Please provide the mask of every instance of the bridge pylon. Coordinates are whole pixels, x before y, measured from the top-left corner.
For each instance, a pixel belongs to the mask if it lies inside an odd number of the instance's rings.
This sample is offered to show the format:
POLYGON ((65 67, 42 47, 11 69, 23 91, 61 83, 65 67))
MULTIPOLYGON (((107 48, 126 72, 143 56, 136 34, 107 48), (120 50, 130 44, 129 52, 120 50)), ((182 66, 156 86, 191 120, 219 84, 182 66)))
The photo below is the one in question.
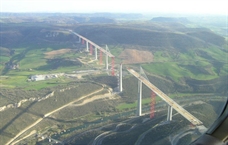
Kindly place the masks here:
POLYGON ((168 106, 167 119, 167 121, 172 121, 172 112, 173 108, 169 105, 168 106))
POLYGON ((111 68, 111 72, 112 76, 115 76, 115 67, 114 69, 115 65, 115 57, 110 58, 112 59, 111 68))
POLYGON ((100 49, 99 57, 99 61, 100 65, 102 64, 103 60, 103 55, 102 57, 103 53, 100 49))
POLYGON ((138 80, 138 96, 137 109, 137 114, 135 115, 139 116, 143 115, 141 114, 142 112, 142 103, 141 105, 142 101, 142 81, 140 80, 138 80))
POLYGON ((122 64, 120 64, 119 71, 119 92, 122 92, 123 91, 122 82, 122 64))
POLYGON ((86 51, 89 52, 89 44, 87 40, 86 43, 86 51))

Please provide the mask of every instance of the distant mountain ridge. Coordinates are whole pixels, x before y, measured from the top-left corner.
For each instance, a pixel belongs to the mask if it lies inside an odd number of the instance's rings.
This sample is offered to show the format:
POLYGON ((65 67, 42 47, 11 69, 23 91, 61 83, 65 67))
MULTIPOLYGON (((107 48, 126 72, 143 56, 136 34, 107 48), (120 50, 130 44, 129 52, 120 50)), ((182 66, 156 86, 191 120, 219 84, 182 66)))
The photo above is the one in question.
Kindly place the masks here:
POLYGON ((176 22, 185 23, 189 23, 190 22, 187 18, 183 17, 176 18, 174 17, 156 17, 152 19, 151 20, 151 21, 156 22, 176 22))
POLYGON ((26 17, 18 17, 12 18, 10 17, 0 18, 0 23, 32 23, 37 23, 54 24, 70 24, 87 23, 115 23, 115 19, 114 18, 100 17, 91 17, 75 16, 71 17, 57 16, 51 16, 49 17, 42 18, 26 17))
MULTIPOLYGON (((148 47, 150 50, 159 49, 171 49, 184 50, 194 48, 205 48, 210 45, 223 46, 225 42, 225 38, 216 34, 208 29, 202 28, 188 28, 183 25, 179 24, 175 25, 174 23, 170 24, 164 23, 160 23, 159 25, 156 23, 141 24, 140 26, 133 24, 94 24, 100 21, 104 21, 104 23, 111 22, 113 20, 100 18, 99 20, 95 18, 88 21, 93 21, 93 25, 89 24, 80 25, 76 25, 69 29, 72 29, 76 32, 90 39, 100 45, 106 45, 104 44, 113 45, 118 45, 116 44, 125 45, 136 45, 148 47)), ((0 31, 2 35, 0 46, 8 48, 14 44, 26 42, 26 41, 31 42, 33 41, 38 43, 41 42, 44 37, 48 37, 45 35, 49 35, 48 32, 44 32, 42 26, 34 26, 30 27, 22 26, 17 26, 17 29, 8 29, 7 25, 2 25, 2 29, 0 31)), ((56 41, 61 42, 74 40, 73 35, 62 35, 61 33, 57 36, 49 39, 54 42, 56 41)), ((54 26, 52 29, 54 30, 54 26)))
POLYGON ((91 26, 87 25, 81 26, 76 27, 74 30, 84 36, 101 45, 108 44, 117 45, 115 44, 132 45, 138 45, 143 46, 150 47, 150 49, 174 49, 183 50, 193 48, 202 48, 206 47, 210 45, 215 45, 221 47, 225 42, 225 38, 216 34, 208 29, 202 28, 187 28, 180 24, 176 25, 172 23, 173 24, 162 23, 159 25, 151 23, 153 24, 143 25, 141 27, 133 25, 123 25, 119 26, 113 25, 95 25, 91 26), (175 25, 176 27, 172 26, 175 25))

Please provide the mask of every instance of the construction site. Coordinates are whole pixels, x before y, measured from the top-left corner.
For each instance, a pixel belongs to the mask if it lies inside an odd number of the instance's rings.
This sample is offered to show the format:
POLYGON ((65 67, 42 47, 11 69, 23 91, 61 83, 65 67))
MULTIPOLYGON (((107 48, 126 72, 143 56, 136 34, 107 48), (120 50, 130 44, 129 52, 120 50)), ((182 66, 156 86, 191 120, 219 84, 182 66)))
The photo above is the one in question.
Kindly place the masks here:
MULTIPOLYGON (((48 79, 54 79, 59 77, 63 77, 85 81, 93 76, 102 76, 95 79, 95 83, 101 88, 96 91, 72 101, 49 112, 45 112, 42 118, 37 119, 34 123, 19 133, 6 144, 12 144, 23 143, 36 140, 42 144, 48 143, 57 144, 73 144, 77 142, 81 144, 89 144, 94 145, 105 144, 116 141, 120 142, 125 140, 131 136, 131 140, 125 141, 126 144, 144 144, 148 142, 155 142, 155 144, 168 144, 166 143, 176 144, 184 142, 190 142, 195 139, 207 130, 208 124, 203 122, 209 118, 203 118, 193 112, 195 106, 210 106, 208 101, 212 99, 219 101, 223 100, 224 98, 219 99, 209 96, 204 101, 200 101, 200 96, 189 99, 185 99, 176 101, 171 98, 150 82, 144 70, 139 66, 129 66, 129 64, 133 64, 149 62, 153 62, 153 54, 145 51, 126 50, 116 58, 110 51, 107 45, 103 48, 99 46, 90 40, 71 30, 67 30, 77 37, 76 44, 85 45, 85 50, 81 50, 80 53, 87 53, 89 57, 81 56, 74 60, 86 65, 88 69, 82 70, 78 70, 66 73, 42 75, 37 75, 31 76, 31 81, 42 81, 48 79), (107 109, 116 106, 123 95, 126 86, 131 85, 123 82, 123 77, 135 76, 136 84, 134 90, 138 90, 135 96, 137 96, 136 106, 128 110, 123 110, 119 112, 108 110, 107 109), (67 130, 64 126, 60 130, 53 126, 49 130, 35 131, 37 127, 44 121, 49 119, 56 120, 57 117, 60 123, 65 121, 70 123, 72 119, 72 125, 77 122, 77 127, 68 127, 67 130), (65 114, 74 114, 74 116, 81 116, 72 110, 83 110, 83 114, 87 113, 85 107, 88 105, 95 106, 103 102, 103 109, 97 111, 96 116, 91 120, 86 116, 76 119, 70 118, 65 114), (108 84, 102 84, 103 76, 110 77, 117 81, 112 81, 113 87, 109 87, 108 84), (145 87, 150 91, 150 97, 147 97, 147 104, 143 103, 143 91, 145 87), (164 140, 149 137, 162 132, 164 140), (174 132, 174 128, 179 132, 174 132), (142 59, 147 55, 146 59, 142 59), (108 104, 113 101, 113 104, 108 104), (101 110, 107 110, 104 112, 101 110)), ((63 50, 64 49, 46 54, 46 58, 52 59, 55 55, 59 55, 73 51, 69 49, 63 50)), ((59 90, 60 94, 67 90, 72 90, 76 87, 71 87, 59 90)), ((51 98, 55 96, 53 91, 51 98)), ((41 100, 46 100, 46 97, 41 100)))
POLYGON ((5 45, 0 50, 6 55, 0 59, 7 61, 0 64, 2 68, 0 95, 0 144, 78 144, 82 145, 121 144, 155 144, 180 145, 189 143, 196 139, 209 128, 220 112, 219 108, 223 105, 227 92, 226 86, 227 64, 223 62, 227 53, 225 49, 221 49, 222 38, 211 32, 204 29, 200 30, 207 32, 208 38, 219 41, 211 45, 203 39, 197 29, 189 28, 178 25, 174 29, 172 24, 142 23, 134 23, 130 24, 120 23, 111 25, 107 24, 96 24, 74 25, 69 23, 62 26, 51 27, 42 25, 28 27, 15 25, 15 31, 18 35, 17 39, 11 39, 12 31, 7 25, 4 33, 5 45), (6 64, 18 64, 18 68, 10 69, 6 64), (8 45, 15 40, 15 47, 8 45))

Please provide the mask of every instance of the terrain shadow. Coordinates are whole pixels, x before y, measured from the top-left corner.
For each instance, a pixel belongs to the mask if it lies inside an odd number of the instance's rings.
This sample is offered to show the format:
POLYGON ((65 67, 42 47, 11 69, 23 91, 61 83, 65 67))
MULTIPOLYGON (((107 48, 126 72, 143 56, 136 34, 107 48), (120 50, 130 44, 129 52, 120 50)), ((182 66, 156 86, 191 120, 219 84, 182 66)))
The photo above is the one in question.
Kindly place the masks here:
POLYGON ((6 128, 10 126, 14 121, 22 115, 22 114, 27 113, 28 109, 32 107, 36 102, 31 103, 28 107, 24 108, 26 109, 20 110, 22 111, 18 114, 5 125, 0 129, 0 135, 2 135, 6 128))

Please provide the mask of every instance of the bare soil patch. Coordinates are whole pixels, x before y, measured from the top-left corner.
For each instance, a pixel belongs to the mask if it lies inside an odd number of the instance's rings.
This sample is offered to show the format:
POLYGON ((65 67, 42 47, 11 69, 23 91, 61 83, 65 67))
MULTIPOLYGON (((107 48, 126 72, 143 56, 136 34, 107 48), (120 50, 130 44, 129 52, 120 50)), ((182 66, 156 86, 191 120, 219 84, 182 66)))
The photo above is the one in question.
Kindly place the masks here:
POLYGON ((45 58, 50 59, 55 57, 55 56, 67 53, 71 51, 71 49, 68 48, 64 49, 54 50, 49 52, 43 53, 45 54, 45 58))
POLYGON ((153 60, 153 54, 149 51, 142 50, 130 49, 125 49, 120 55, 119 57, 123 59, 123 64, 132 64, 141 63, 152 62, 153 60))

